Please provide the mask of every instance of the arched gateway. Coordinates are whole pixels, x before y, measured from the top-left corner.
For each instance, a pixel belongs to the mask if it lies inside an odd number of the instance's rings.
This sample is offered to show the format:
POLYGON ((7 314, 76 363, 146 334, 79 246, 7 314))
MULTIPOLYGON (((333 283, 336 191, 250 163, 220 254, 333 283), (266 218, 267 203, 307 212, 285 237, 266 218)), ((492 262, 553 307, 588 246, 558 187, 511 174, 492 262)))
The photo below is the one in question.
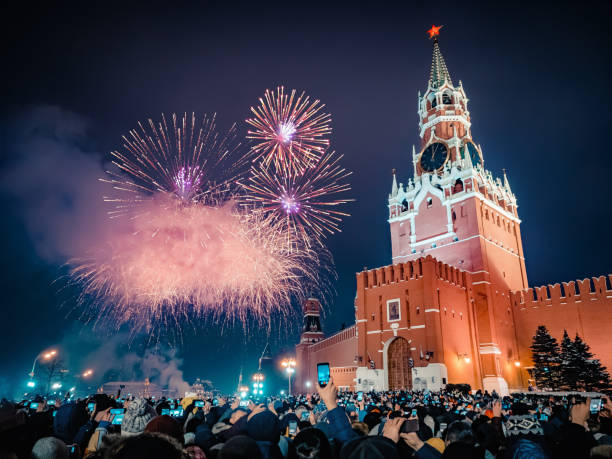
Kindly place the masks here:
POLYGON ((412 386, 412 370, 409 362, 410 356, 410 350, 408 340, 397 336, 390 344, 387 351, 388 353, 387 363, 388 367, 388 386, 390 390, 410 389, 412 386))

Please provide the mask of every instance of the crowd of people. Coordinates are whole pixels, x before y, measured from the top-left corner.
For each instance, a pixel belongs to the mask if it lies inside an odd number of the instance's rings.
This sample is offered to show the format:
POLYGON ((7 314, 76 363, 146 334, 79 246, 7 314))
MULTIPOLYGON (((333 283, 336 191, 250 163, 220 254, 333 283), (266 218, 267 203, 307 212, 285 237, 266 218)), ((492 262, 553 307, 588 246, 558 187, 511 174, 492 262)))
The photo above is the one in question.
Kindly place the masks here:
POLYGON ((46 400, 42 397, 15 403, 3 400, 0 406, 0 458, 68 459, 121 458, 249 459, 406 458, 612 458, 612 403, 605 397, 598 403, 576 396, 549 395, 541 393, 515 394, 503 397, 485 392, 445 391, 339 392, 331 379, 325 387, 317 387, 317 394, 260 398, 187 397, 179 400, 113 396, 98 393, 86 399, 46 400))

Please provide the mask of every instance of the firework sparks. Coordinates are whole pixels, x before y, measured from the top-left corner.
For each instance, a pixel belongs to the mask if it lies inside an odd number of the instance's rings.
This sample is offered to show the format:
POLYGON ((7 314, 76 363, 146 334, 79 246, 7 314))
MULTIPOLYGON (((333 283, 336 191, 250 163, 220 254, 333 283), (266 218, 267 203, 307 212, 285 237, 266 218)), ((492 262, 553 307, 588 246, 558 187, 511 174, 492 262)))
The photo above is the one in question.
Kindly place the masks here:
POLYGON ((314 167, 308 169, 301 175, 279 175, 262 163, 251 168, 251 176, 242 184, 245 191, 243 205, 252 206, 255 212, 263 213, 283 225, 292 242, 297 238, 310 247, 312 239, 322 246, 322 239, 328 234, 340 231, 339 224, 343 216, 349 216, 345 212, 337 210, 339 206, 353 200, 336 196, 351 189, 344 180, 351 174, 340 166, 339 161, 343 157, 325 153, 314 167))
POLYGON ((331 133, 331 116, 321 111, 324 107, 318 99, 313 102, 303 93, 296 97, 296 91, 292 90, 289 94, 285 93, 284 87, 278 87, 276 92, 266 90, 264 97, 259 99, 260 103, 258 107, 250 107, 254 117, 245 121, 254 129, 248 131, 247 138, 256 141, 255 145, 251 148, 254 162, 261 161, 265 167, 273 166, 278 171, 286 175, 300 175, 307 169, 316 164, 329 144, 329 140, 324 137, 331 133))
POLYGON ((107 170, 108 178, 100 179, 111 184, 115 191, 114 195, 105 197, 106 201, 113 202, 117 208, 110 215, 117 216, 130 212, 155 194, 159 193, 171 196, 184 204, 197 201, 210 202, 218 193, 229 189, 241 172, 242 159, 237 158, 240 144, 237 140, 236 127, 232 126, 226 135, 219 134, 216 129, 215 117, 204 116, 199 123, 195 114, 179 116, 173 113, 170 125, 164 114, 158 123, 148 119, 148 130, 141 122, 138 129, 131 130, 128 136, 124 136, 124 149, 112 152, 113 163, 119 170, 107 170))

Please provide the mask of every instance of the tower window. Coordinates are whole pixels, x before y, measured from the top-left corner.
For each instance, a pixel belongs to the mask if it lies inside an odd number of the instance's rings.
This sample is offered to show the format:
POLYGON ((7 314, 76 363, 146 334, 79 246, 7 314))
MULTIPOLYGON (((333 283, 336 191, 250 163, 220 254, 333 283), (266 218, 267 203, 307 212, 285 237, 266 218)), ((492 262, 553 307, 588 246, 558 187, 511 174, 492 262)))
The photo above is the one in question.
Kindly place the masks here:
POLYGON ((427 206, 428 208, 432 206, 433 204, 432 198, 428 197, 430 198, 427 198, 427 206))
POLYGON ((457 217, 455 212, 453 209, 452 214, 452 220, 455 221, 457 217))
POLYGON ((442 100, 443 104, 448 105, 453 104, 452 98, 450 94, 448 93, 443 93, 442 98, 442 100))
POLYGON ((464 186, 462 181, 461 179, 457 179, 454 186, 453 193, 458 193, 463 191, 464 190, 464 186))
POLYGON ((402 207, 401 211, 404 212, 406 212, 408 209, 409 205, 407 200, 405 198, 402 202, 402 207))

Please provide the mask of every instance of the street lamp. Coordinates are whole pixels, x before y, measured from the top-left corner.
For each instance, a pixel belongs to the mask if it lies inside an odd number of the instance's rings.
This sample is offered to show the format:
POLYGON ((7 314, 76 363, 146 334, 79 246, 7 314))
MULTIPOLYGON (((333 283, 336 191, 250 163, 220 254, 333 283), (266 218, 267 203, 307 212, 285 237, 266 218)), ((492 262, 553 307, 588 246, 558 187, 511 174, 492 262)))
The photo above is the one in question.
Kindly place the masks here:
POLYGON ((287 373, 288 377, 288 395, 291 396, 291 377, 292 375, 295 371, 296 362, 294 359, 290 358, 291 359, 284 359, 281 363, 287 373))
POLYGON ((43 352, 39 353, 35 358, 33 364, 32 370, 29 374, 31 378, 33 378, 35 373, 35 367, 36 363, 41 356, 44 360, 48 360, 57 355, 57 351, 55 350, 49 350, 51 351, 43 352))
POLYGON ((253 394, 255 395, 260 394, 258 395, 263 395, 263 381, 265 377, 263 373, 255 373, 253 376, 253 394))

